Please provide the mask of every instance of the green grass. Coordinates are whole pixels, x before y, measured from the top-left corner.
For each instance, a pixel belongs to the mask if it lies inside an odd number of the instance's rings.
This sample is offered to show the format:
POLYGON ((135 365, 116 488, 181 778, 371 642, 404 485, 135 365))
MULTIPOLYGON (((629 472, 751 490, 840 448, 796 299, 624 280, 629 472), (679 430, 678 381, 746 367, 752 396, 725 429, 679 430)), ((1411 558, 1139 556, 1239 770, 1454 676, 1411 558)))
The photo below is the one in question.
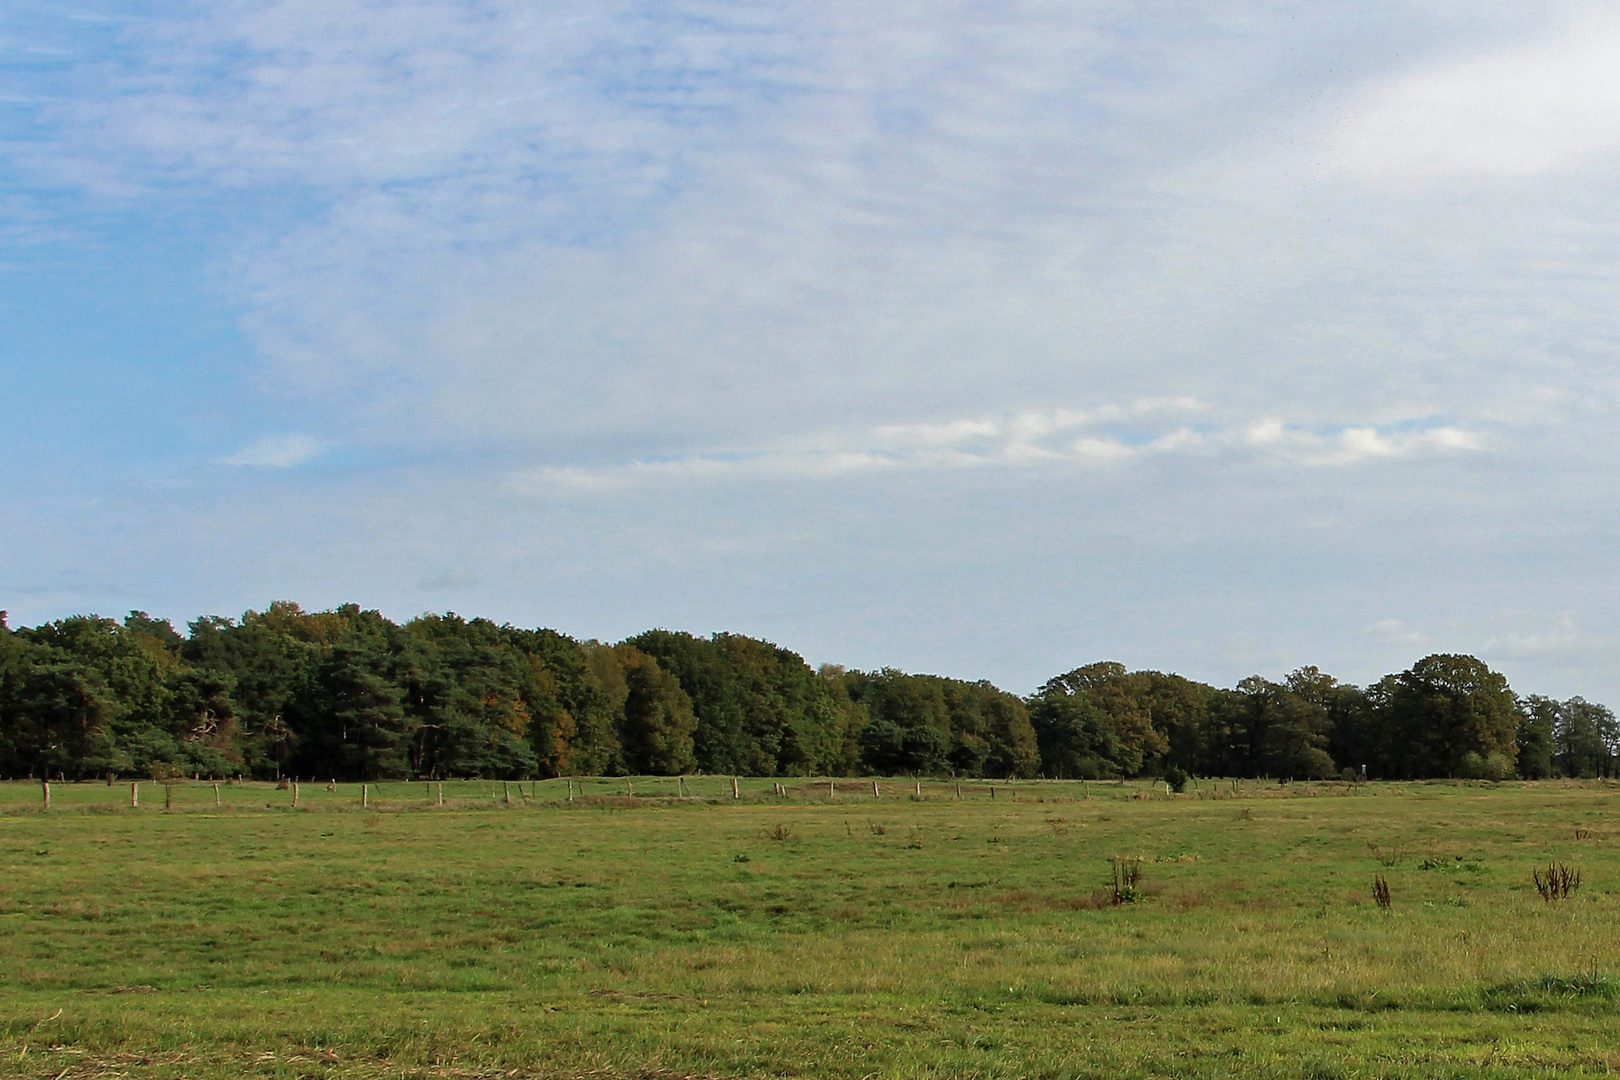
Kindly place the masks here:
POLYGON ((1212 784, 1172 800, 1152 785, 1040 783, 962 785, 884 781, 875 800, 870 781, 788 782, 745 780, 734 802, 729 779, 707 777, 682 800, 672 779, 587 780, 568 803, 564 781, 508 786, 486 782, 434 784, 371 785, 362 811, 359 785, 300 785, 298 809, 273 785, 232 785, 178 784, 166 813, 162 787, 143 783, 140 809, 128 808, 129 786, 55 784, 47 814, 37 784, 0 784, 0 1076, 397 1076, 1232 1077, 1516 1076, 1609 1072, 1620 1060, 1611 1032, 1620 1016, 1619 832, 1608 819, 1616 789, 1595 783, 1302 785, 1212 784), (1529 876, 1553 858, 1581 867, 1584 884, 1569 901, 1544 904, 1529 876), (1142 899, 1113 906, 1104 891, 1114 856, 1143 860, 1142 899), (1374 873, 1389 878, 1394 908, 1381 912, 1371 898, 1374 873))

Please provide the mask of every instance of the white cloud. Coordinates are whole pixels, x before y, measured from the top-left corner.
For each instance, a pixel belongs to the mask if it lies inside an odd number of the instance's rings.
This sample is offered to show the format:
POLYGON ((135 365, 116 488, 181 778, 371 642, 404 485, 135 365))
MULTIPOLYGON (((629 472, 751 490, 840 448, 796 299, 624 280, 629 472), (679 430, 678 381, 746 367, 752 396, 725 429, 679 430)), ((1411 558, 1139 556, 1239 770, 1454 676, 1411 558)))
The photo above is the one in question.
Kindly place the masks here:
POLYGON ((1585 17, 1553 33, 1477 55, 1446 61, 1375 85, 1343 107, 1348 116, 1331 139, 1325 159, 1327 168, 1395 182, 1434 181, 1477 175, 1522 178, 1575 167, 1620 148, 1620 20, 1607 12, 1585 17))
POLYGON ((302 434, 282 434, 264 437, 244 447, 233 454, 219 460, 222 465, 284 469, 295 467, 313 461, 331 448, 331 444, 325 440, 302 434))
POLYGON ((1205 423, 1195 428, 1180 422, 1179 417, 1209 413, 1209 406, 1192 398, 1174 398, 1081 410, 1029 411, 1006 416, 982 416, 930 424, 881 426, 863 431, 829 431, 806 439, 749 447, 735 447, 656 460, 640 460, 596 466, 541 466, 517 471, 507 478, 508 489, 527 495, 568 490, 611 492, 643 484, 684 484, 751 479, 827 480, 876 472, 932 472, 994 469, 1090 470, 1138 460, 1184 456, 1233 460, 1256 460, 1288 465, 1346 467, 1365 463, 1479 450, 1485 443, 1480 435, 1445 425, 1390 431, 1363 425, 1313 430, 1272 418, 1251 422, 1205 423))
POLYGON ((1243 442, 1260 450, 1275 460, 1308 465, 1339 466, 1439 452, 1476 451, 1484 448, 1485 440, 1482 434, 1447 425, 1411 430, 1384 431, 1375 426, 1359 425, 1325 433, 1288 425, 1274 418, 1267 418, 1246 427, 1239 436, 1243 442))

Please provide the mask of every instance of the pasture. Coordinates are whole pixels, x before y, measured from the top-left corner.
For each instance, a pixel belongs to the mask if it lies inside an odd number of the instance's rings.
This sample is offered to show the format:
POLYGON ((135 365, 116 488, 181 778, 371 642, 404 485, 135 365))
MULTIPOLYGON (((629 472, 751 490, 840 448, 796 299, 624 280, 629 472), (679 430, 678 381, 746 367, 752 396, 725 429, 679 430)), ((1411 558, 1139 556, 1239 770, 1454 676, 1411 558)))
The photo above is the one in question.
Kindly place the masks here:
POLYGON ((1620 1064, 1620 861, 1611 787, 1600 782, 1300 784, 1210 782, 1171 798, 1161 785, 1063 782, 954 783, 858 780, 743 780, 736 800, 728 778, 646 779, 570 782, 444 784, 369 785, 301 784, 298 807, 272 784, 209 785, 141 785, 139 808, 129 807, 129 784, 54 784, 48 813, 38 783, 0 785, 0 1075, 70 1080, 94 1077, 1189 1077, 1506 1077, 1609 1072, 1620 1064), (1530 876, 1552 860, 1580 869, 1581 883, 1565 900, 1543 901, 1530 876), (1142 874, 1127 903, 1112 902, 1115 859, 1142 874), (1373 902, 1374 875, 1389 882, 1389 910, 1373 902))

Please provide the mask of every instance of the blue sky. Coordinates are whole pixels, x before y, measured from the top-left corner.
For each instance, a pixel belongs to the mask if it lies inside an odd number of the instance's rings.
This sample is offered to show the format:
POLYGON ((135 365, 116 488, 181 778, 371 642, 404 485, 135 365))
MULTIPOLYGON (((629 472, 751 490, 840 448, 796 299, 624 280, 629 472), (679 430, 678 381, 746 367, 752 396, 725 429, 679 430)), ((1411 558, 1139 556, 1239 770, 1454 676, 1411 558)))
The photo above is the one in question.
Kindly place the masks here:
POLYGON ((235 613, 283 597, 316 607, 353 600, 397 616, 447 609, 611 639, 651 626, 763 634, 820 661, 991 678, 1015 690, 1099 657, 1225 682, 1311 663, 1363 682, 1436 650, 1476 652, 1525 690, 1617 700, 1615 346, 1620 323, 1620 24, 1601 5, 1480 3, 689 3, 226 0, 205 4, 93 0, 0 11, 0 605, 20 624, 76 612, 235 613))

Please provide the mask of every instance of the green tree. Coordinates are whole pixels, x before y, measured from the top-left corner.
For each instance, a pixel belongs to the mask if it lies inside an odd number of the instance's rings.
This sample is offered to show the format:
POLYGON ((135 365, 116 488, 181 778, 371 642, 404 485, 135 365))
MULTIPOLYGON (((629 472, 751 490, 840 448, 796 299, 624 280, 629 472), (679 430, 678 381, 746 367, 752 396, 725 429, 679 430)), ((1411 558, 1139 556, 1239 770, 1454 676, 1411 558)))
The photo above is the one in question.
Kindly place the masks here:
MULTIPOLYGON (((1327 752, 1328 716, 1324 707, 1286 684, 1277 684, 1256 676, 1241 681, 1237 691, 1243 697, 1249 758, 1249 773, 1287 778, 1318 779, 1334 775, 1334 764, 1327 752)), ((1314 672, 1306 674, 1296 673, 1295 678, 1301 684, 1310 685, 1314 672)))
POLYGON ((1014 695, 998 690, 986 697, 983 710, 984 722, 984 736, 989 748, 983 767, 983 775, 1027 778, 1037 775, 1040 767, 1040 753, 1038 740, 1026 705, 1014 695))
POLYGON ((1518 754, 1515 739, 1519 717, 1516 699, 1505 678, 1474 657, 1439 653, 1420 660, 1405 672, 1385 679, 1374 688, 1373 705, 1379 711, 1385 774, 1404 777, 1460 776, 1474 771, 1483 776, 1512 776, 1518 754))
POLYGON ((847 776, 860 774, 865 771, 862 761, 860 739, 861 733, 870 721, 870 714, 865 705, 855 700, 850 691, 851 673, 841 666, 828 664, 821 667, 817 673, 825 687, 833 712, 837 748, 829 772, 847 776))
POLYGON ((656 659, 659 665, 675 677, 692 702, 697 724, 694 736, 694 752, 698 766, 706 771, 764 775, 812 775, 827 772, 839 757, 841 740, 840 719, 824 682, 799 655, 771 643, 733 634, 716 634, 705 640, 680 632, 653 629, 625 642, 656 659))
POLYGON ((623 706, 622 742, 627 768, 633 773, 673 775, 690 771, 695 765, 693 737, 697 724, 690 699, 675 678, 660 667, 655 659, 629 645, 620 645, 612 651, 620 664, 626 691, 623 706))
MULTIPOLYGON (((1097 760, 1098 775, 1139 775, 1154 768, 1171 745, 1167 735, 1153 724, 1153 681, 1147 673, 1130 673, 1118 662, 1101 662, 1074 669, 1049 681, 1037 691, 1036 700, 1056 702, 1067 697, 1084 703, 1090 708, 1060 710, 1064 725, 1077 734, 1094 723, 1091 712, 1101 717, 1107 732, 1089 739, 1093 749, 1086 753, 1107 755, 1097 760)), ((1043 764, 1059 775, 1070 775, 1080 759, 1047 762, 1043 745, 1043 764)), ((1038 706, 1032 701, 1031 718, 1039 734, 1041 726, 1034 716, 1038 706)))
POLYGON ((1526 779, 1542 779, 1553 775, 1556 732, 1561 710, 1560 702, 1538 695, 1531 695, 1521 700, 1515 738, 1518 749, 1517 769, 1520 777, 1526 779))
POLYGON ((291 725, 300 732, 297 773, 307 776, 337 775, 373 780, 410 776, 411 729, 401 702, 401 689, 389 679, 388 656, 376 643, 361 639, 338 643, 318 667, 309 694, 296 701, 291 725))
POLYGON ((1620 732, 1613 713, 1607 707, 1576 697, 1557 704, 1554 735, 1556 764, 1564 776, 1585 778, 1612 775, 1616 752, 1620 747, 1620 732))
POLYGON ((1118 776, 1121 772, 1119 744, 1111 718, 1084 690, 1075 692, 1049 682, 1032 698, 1028 708, 1030 722, 1037 739, 1042 769, 1045 775, 1056 778, 1097 779, 1118 776))

